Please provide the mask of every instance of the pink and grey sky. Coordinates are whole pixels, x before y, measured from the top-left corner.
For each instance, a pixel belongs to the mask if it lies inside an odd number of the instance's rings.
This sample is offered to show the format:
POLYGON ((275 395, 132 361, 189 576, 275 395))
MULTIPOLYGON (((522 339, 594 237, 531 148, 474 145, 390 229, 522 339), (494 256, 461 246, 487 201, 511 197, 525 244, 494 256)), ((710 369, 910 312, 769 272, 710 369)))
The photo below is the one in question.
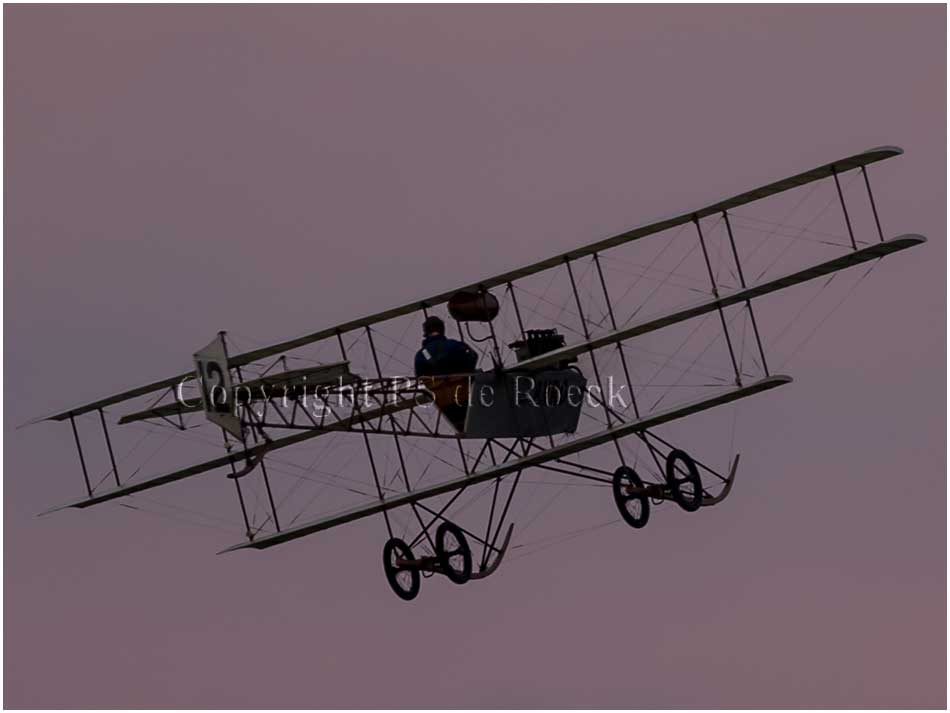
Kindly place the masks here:
POLYGON ((16 6, 5 6, 4 703, 8 707, 946 707, 946 8, 941 6, 411 6, 16 6), (76 495, 80 479, 68 430, 48 424, 13 430, 29 418, 175 370, 220 327, 275 341, 464 283, 787 174, 885 143, 907 150, 883 171, 877 199, 888 235, 919 231, 931 242, 886 261, 794 360, 794 382, 743 411, 743 476, 729 502, 703 518, 659 518, 640 533, 615 526, 511 562, 478 587, 431 586, 409 607, 391 595, 379 571, 380 523, 353 524, 283 548, 218 557, 222 534, 113 507, 37 518, 35 513, 76 495))

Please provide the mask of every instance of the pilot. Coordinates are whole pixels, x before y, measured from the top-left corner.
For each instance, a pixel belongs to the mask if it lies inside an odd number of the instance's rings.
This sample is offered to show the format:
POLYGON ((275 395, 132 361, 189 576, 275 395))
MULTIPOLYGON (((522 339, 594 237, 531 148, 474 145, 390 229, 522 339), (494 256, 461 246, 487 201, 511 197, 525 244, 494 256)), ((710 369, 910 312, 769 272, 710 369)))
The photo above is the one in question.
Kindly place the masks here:
POLYGON ((478 357, 477 353, 464 343, 445 336, 445 326, 443 320, 435 316, 429 316, 423 323, 424 338, 422 342, 422 347, 417 353, 415 359, 415 376, 434 376, 454 374, 464 374, 474 372, 478 357))

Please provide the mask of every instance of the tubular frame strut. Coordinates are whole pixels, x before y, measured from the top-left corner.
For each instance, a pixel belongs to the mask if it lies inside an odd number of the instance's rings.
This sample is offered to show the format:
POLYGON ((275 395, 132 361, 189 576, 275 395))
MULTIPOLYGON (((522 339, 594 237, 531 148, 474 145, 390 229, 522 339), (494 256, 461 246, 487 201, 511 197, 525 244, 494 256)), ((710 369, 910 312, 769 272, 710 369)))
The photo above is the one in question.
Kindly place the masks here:
MULTIPOLYGON (((735 376, 735 382, 737 386, 742 386, 742 380, 724 313, 723 307, 718 304, 716 308, 719 316, 729 353, 735 376)), ((713 296, 717 299, 719 298, 719 291, 711 265, 707 248, 698 216, 694 216, 694 224, 696 228, 711 286, 713 296)))

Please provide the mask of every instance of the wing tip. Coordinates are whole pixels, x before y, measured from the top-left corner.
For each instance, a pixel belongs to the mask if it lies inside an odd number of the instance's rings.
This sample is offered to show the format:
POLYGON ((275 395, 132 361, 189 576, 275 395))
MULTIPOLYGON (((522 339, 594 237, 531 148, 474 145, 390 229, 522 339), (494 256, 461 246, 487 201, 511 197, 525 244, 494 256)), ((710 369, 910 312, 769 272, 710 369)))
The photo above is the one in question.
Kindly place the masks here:
POLYGON ((36 514, 36 517, 41 517, 57 512, 74 507, 74 503, 69 503, 55 506, 47 509, 36 514))
POLYGON ((236 551, 255 547, 254 541, 248 541, 229 546, 224 549, 217 552, 216 554, 219 555, 227 554, 236 551))
POLYGON ((63 420, 70 414, 59 414, 37 417, 24 422, 16 426, 14 430, 19 430, 34 425, 47 421, 59 420, 63 420))
POLYGON ((901 243, 908 246, 922 244, 928 242, 928 239, 923 234, 910 233, 898 235, 887 242, 896 243, 901 243))
POLYGON ((83 509, 101 502, 100 497, 100 494, 79 500, 72 501, 52 507, 37 514, 38 517, 69 509, 83 509))
POLYGON ((893 145, 884 145, 881 146, 870 148, 862 153, 867 154, 884 153, 890 156, 895 156, 902 155, 904 152, 903 148, 893 145))

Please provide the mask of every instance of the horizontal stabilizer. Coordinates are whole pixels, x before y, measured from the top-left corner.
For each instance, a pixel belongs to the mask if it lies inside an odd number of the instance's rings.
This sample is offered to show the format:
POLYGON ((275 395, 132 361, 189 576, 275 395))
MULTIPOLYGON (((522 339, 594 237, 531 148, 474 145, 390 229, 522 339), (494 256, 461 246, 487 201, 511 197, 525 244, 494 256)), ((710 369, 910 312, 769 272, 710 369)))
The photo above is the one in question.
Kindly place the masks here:
MULTIPOLYGON (((338 383, 347 384, 351 383, 357 378, 348 370, 348 362, 338 362, 330 364, 321 365, 294 370, 278 372, 235 385, 233 389, 240 404, 262 400, 266 393, 269 397, 282 398, 285 389, 293 395, 312 394, 317 388, 338 383)), ((199 397, 189 400, 185 399, 172 402, 122 416, 117 423, 124 424, 156 418, 170 418, 177 415, 202 411, 203 407, 199 397)))

